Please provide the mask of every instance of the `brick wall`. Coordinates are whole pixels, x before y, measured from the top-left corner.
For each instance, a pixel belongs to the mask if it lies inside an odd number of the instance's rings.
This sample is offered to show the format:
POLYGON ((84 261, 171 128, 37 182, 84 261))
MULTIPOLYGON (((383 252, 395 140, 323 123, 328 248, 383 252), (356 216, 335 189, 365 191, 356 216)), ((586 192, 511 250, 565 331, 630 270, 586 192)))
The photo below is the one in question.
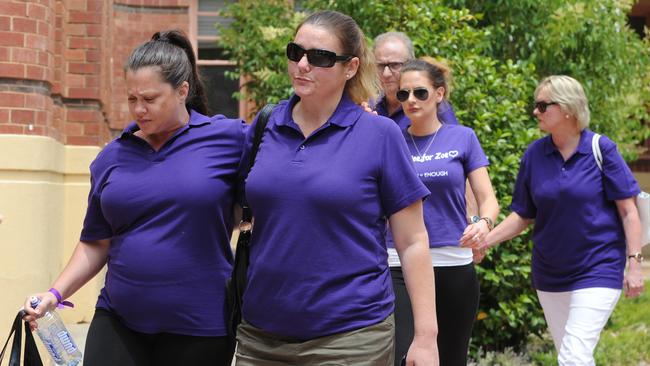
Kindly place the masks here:
POLYGON ((129 119, 122 67, 127 56, 136 45, 147 40, 156 31, 169 28, 189 30, 188 0, 34 0, 30 1, 0 0, 0 134, 29 134, 49 136, 64 144, 101 146, 126 125, 129 119))

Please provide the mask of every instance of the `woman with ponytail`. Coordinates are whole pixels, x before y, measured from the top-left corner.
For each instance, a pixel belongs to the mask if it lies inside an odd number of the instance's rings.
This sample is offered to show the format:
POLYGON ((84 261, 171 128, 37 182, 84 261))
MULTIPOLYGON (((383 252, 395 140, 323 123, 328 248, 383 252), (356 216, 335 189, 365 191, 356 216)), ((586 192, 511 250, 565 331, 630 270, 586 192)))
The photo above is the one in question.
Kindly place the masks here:
POLYGON ((245 132, 242 120, 231 120, 221 116, 207 117, 206 97, 198 75, 194 54, 187 36, 178 31, 157 32, 151 40, 134 49, 125 66, 126 84, 129 110, 133 120, 120 135, 103 149, 91 165, 91 189, 80 241, 67 265, 48 291, 32 295, 41 298, 41 304, 34 310, 26 302, 27 320, 36 328, 35 319, 73 294, 107 265, 105 284, 100 293, 87 338, 84 362, 85 366, 198 365, 230 365, 234 348, 226 330, 225 283, 231 272, 232 257, 229 240, 233 224, 233 209, 238 166, 242 153, 245 132))

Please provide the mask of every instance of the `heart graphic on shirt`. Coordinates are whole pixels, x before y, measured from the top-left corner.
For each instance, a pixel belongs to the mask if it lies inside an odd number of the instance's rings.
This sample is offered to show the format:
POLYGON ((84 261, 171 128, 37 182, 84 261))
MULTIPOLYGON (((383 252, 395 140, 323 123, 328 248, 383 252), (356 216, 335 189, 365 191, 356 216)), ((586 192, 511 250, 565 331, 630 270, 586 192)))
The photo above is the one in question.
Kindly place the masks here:
POLYGON ((454 157, 458 156, 459 152, 456 150, 450 150, 448 153, 450 157, 454 158, 454 157))

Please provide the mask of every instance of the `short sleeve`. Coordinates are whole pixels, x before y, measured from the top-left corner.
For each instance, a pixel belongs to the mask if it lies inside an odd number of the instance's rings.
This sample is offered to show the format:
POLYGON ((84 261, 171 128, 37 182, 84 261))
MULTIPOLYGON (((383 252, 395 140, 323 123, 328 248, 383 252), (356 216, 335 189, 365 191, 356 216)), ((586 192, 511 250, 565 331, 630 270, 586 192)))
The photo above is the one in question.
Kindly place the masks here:
POLYGON ((399 129, 395 124, 386 124, 384 139, 382 146, 381 165, 381 170, 379 182, 379 187, 381 198, 381 202, 387 217, 407 207, 418 200, 426 198, 430 193, 417 175, 406 144, 402 134, 399 129))
POLYGON ((473 130, 469 129, 467 140, 467 156, 464 162, 464 168, 466 176, 471 172, 481 167, 489 166, 489 162, 476 135, 473 130))
POLYGON ((259 116, 259 111, 258 113, 250 125, 245 125, 243 131, 244 135, 243 140, 243 149, 241 159, 238 168, 238 180, 236 192, 236 200, 242 207, 246 204, 245 191, 245 182, 249 172, 249 161, 252 148, 255 130, 259 116))
POLYGON ((640 191, 638 184, 633 175, 630 169, 618 151, 616 144, 604 135, 600 140, 600 144, 603 158, 603 182, 606 198, 609 200, 620 200, 636 196, 640 191))
POLYGON ((81 241, 92 241, 110 238, 113 236, 113 231, 103 214, 101 207, 101 192, 106 179, 107 171, 99 167, 101 164, 97 161, 103 156, 101 155, 90 165, 91 181, 91 185, 88 197, 88 205, 80 238, 81 241))
POLYGON ((530 189, 530 178, 529 151, 527 151, 522 158, 515 185, 510 208, 513 212, 515 212, 520 216, 524 218, 533 219, 536 217, 537 209, 533 201, 530 189))

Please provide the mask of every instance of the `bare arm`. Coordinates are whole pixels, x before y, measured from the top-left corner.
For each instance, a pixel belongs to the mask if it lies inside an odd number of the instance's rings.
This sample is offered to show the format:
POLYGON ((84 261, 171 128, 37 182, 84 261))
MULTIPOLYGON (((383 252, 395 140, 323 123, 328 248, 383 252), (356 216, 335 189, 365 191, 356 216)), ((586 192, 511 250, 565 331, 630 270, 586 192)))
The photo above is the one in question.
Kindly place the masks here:
POLYGON ((422 202, 418 201, 394 214, 389 218, 396 249, 399 255, 407 289, 411 300, 414 322, 414 338, 408 352, 407 365, 438 365, 437 335, 438 331, 435 303, 435 283, 429 250, 428 237, 423 220, 422 202))
MULTIPOLYGON (((482 167, 471 172, 468 176, 469 184, 476 199, 476 203, 478 208, 478 216, 489 218, 494 224, 499 212, 499 205, 497 200, 486 168, 482 167)), ((477 247, 490 230, 485 219, 478 222, 467 226, 460 240, 461 247, 477 247)))
MULTIPOLYGON (((104 239, 92 242, 86 242, 80 241, 77 245, 70 259, 65 267, 53 284, 52 287, 59 291, 63 299, 67 298, 73 294, 97 274, 107 262, 110 239, 104 239)), ((33 329, 36 327, 35 319, 41 316, 48 310, 54 308, 57 304, 57 300, 54 295, 48 292, 30 295, 39 297, 42 301, 36 309, 31 309, 29 302, 29 296, 26 300, 24 306, 27 315, 24 319, 29 322, 33 329)))
MULTIPOLYGON (((627 255, 641 252, 641 225, 639 216, 634 197, 621 200, 617 200, 616 205, 623 224, 627 245, 627 255)), ((628 268, 624 283, 625 294, 629 297, 634 297, 638 296, 643 292, 644 286, 641 264, 633 259, 628 260, 628 268)))
POLYGON ((489 248, 495 246, 518 235, 526 229, 534 220, 521 217, 517 212, 513 212, 490 232, 486 237, 484 242, 480 247, 489 248))

